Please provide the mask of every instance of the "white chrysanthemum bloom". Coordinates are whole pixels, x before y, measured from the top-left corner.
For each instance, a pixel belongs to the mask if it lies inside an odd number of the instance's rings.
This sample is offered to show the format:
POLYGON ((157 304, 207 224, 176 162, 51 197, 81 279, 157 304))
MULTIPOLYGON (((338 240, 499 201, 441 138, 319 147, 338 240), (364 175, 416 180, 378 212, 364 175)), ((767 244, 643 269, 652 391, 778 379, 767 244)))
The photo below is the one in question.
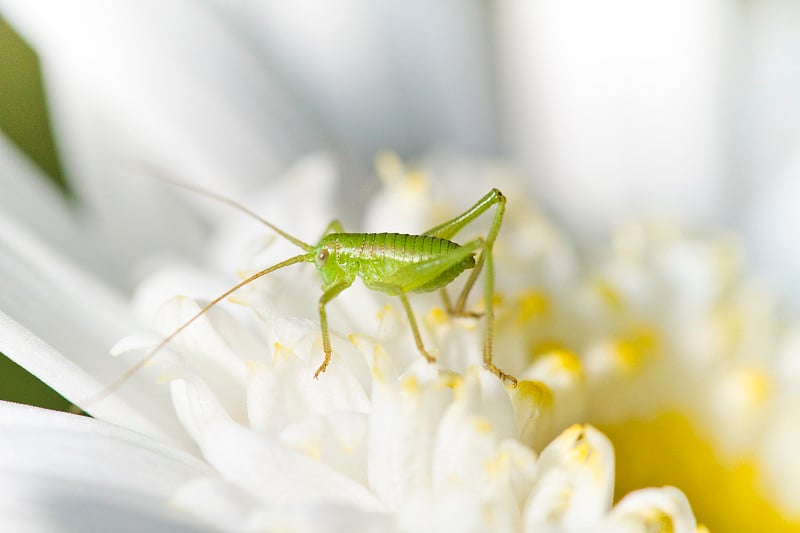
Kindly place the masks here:
MULTIPOLYGON (((644 531, 669 524, 674 531, 695 531, 695 520, 686 497, 674 487, 634 492, 613 508, 615 462, 612 445, 604 435, 589 425, 574 425, 584 411, 588 387, 575 358, 560 351, 529 364, 526 344, 538 334, 530 328, 544 312, 544 291, 567 292, 577 272, 573 255, 558 233, 530 204, 522 187, 505 168, 445 158, 430 161, 442 180, 430 180, 421 172, 407 172, 392 155, 384 155, 378 160, 385 187, 368 209, 367 230, 416 232, 450 217, 475 202, 469 193, 448 179, 456 174, 473 181, 471 192, 496 185, 510 198, 506 220, 496 248, 498 322, 496 352, 498 364, 527 378, 513 389, 481 367, 482 332, 479 319, 449 319, 435 297, 413 297, 426 342, 439 357, 438 365, 428 364, 417 351, 401 307, 389 298, 354 285, 329 305, 334 356, 326 372, 312 379, 323 355, 316 309, 320 280, 309 264, 279 271, 242 289, 185 330, 155 357, 156 374, 169 381, 173 408, 211 471, 182 484, 171 500, 171 506, 223 529, 250 530, 289 528, 305 531, 644 531)), ((336 179, 324 158, 312 158, 297 166, 281 184, 250 203, 304 240, 317 236, 333 216, 330 191, 336 179)), ((163 335, 173 332, 227 283, 197 267, 166 261, 141 285, 134 302, 138 313, 163 335)), ((236 212, 231 223, 222 225, 211 252, 220 266, 237 263, 242 277, 290 255, 292 246, 269 235, 236 212)), ((137 335, 120 340, 115 353, 153 345, 160 337, 137 335)), ((142 351, 125 354, 133 364, 142 351)), ((478 221, 470 232, 486 231, 478 221)), ((470 305, 483 306, 478 295, 470 305)))
MULTIPOLYGON (((166 294, 179 293, 204 301, 229 285, 233 271, 252 272, 292 249, 246 219, 233 217, 208 255, 213 274, 194 261, 203 241, 195 219, 131 162, 156 161, 186 177, 238 197, 311 147, 336 145, 357 165, 378 146, 394 146, 409 154, 440 143, 474 153, 509 153, 532 173, 539 196, 569 224, 597 238, 611 220, 661 208, 705 222, 722 218, 750 227, 754 259, 783 275, 783 290, 797 293, 796 250, 786 244, 786 231, 796 219, 797 131, 796 78, 796 8, 786 2, 665 3, 658 9, 637 9, 627 2, 596 4, 555 0, 502 2, 475 6, 411 3, 313 5, 281 2, 81 2, 0 2, 1 15, 23 33, 41 58, 55 133, 79 209, 70 209, 0 135, 0 348, 64 395, 76 401, 112 382, 138 356, 102 357, 114 340, 136 329, 125 301, 131 270, 157 249, 186 252, 193 267, 168 263, 140 288, 135 308, 161 331, 187 310, 163 305, 166 294), (737 53, 743 42, 753 54, 737 53)), ((512 206, 526 196, 503 182, 511 204, 498 244, 497 363, 525 380, 510 395, 519 438, 539 452, 573 422, 593 422, 612 438, 617 454, 616 495, 647 485, 675 484, 687 493, 698 518, 723 530, 794 530, 798 523, 797 331, 759 287, 741 276, 729 255, 730 242, 684 235, 661 221, 628 225, 598 256, 577 256, 536 212, 512 206)), ((227 415, 254 429, 281 419, 265 411, 240 416, 255 400, 222 392, 259 374, 258 357, 290 361, 296 342, 255 350, 270 336, 253 317, 304 317, 314 322, 318 280, 312 268, 297 267, 249 288, 208 316, 222 350, 193 351, 189 335, 161 355, 158 367, 140 372, 109 398, 90 407, 95 417, 136 431, 113 430, 106 423, 2 405, 3 516, 69 529, 117 529, 132 516, 168 530, 186 527, 189 516, 174 495, 213 494, 218 473, 200 456, 200 424, 192 427, 188 401, 176 417, 169 389, 151 378, 202 378, 227 415)), ((355 286, 330 306, 340 366, 373 389, 380 345, 399 376, 421 366, 398 307, 355 286)), ((480 174, 477 164, 441 159, 425 163, 432 174, 449 176, 444 184, 384 168, 387 187, 370 210, 368 229, 423 229, 463 209, 495 183, 475 179, 476 189, 464 187, 464 177, 480 174)), ((313 195, 333 186, 315 172, 303 171, 254 206, 303 238, 315 239, 328 219, 345 211, 313 195)), ((479 324, 445 317, 435 297, 413 298, 427 344, 439 352, 439 368, 469 375, 478 359, 479 324)), ((686 505, 672 490, 635 491, 612 508, 608 526, 665 528, 686 505)), ((247 512, 247 498, 205 498, 204 517, 247 512)), ((132 337, 117 349, 153 345, 158 336, 132 337)), ((309 347, 309 360, 320 361, 320 346, 309 347)), ((389 497, 368 484, 366 489, 379 499, 389 497)), ((525 524, 538 514, 525 510, 525 524)))

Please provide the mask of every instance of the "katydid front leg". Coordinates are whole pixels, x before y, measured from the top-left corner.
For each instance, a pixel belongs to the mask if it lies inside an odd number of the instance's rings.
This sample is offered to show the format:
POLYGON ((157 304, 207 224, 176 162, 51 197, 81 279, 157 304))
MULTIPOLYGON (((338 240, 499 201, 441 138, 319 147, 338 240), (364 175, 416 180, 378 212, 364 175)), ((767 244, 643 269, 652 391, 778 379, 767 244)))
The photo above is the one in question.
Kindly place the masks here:
POLYGON ((325 290, 319 301, 319 309, 320 321, 324 354, 324 359, 322 363, 315 373, 313 378, 317 379, 319 374, 325 371, 330 361, 332 352, 327 317, 325 306, 329 302, 335 297, 352 284, 352 281, 342 281, 325 290))

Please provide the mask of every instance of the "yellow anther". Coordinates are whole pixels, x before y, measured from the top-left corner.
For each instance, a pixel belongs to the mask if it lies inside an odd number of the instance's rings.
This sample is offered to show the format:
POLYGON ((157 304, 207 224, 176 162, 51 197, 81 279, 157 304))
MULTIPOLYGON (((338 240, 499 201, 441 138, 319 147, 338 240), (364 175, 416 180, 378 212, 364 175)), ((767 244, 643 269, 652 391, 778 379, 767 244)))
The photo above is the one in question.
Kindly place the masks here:
POLYGON ((592 284, 593 289, 605 304, 613 311, 620 312, 625 309, 625 303, 623 297, 613 285, 607 281, 602 279, 596 279, 592 284))
POLYGON ((443 386, 454 390, 459 387, 460 387, 463 381, 461 375, 455 372, 445 370, 441 370, 439 376, 439 383, 443 386))
POLYGON ((389 150, 380 150, 375 157, 375 165, 378 178, 387 186, 393 186, 400 182, 405 173, 405 167, 396 152, 389 150))
POLYGON ((419 390, 419 382, 415 376, 411 375, 406 378, 402 383, 402 388, 405 393, 410 394, 416 394, 419 390))
POLYGON ((384 320, 386 314, 389 313, 393 312, 393 308, 390 304, 386 304, 383 308, 378 311, 376 315, 377 320, 382 321, 384 320))
POLYGON ((675 530, 672 516, 659 509, 652 509, 643 520, 647 526, 647 531, 652 531, 660 533, 671 533, 675 530))
POLYGON ((517 386, 512 392, 515 407, 527 404, 529 408, 532 407, 536 408, 549 407, 553 404, 553 393, 547 385, 538 381, 523 380, 518 382, 517 386))
POLYGON ((426 321, 431 324, 436 325, 443 325, 449 322, 449 317, 445 311, 438 307, 433 307, 426 317, 426 321))
POLYGON ((491 423, 485 418, 481 417, 482 418, 477 418, 473 420, 473 427, 477 432, 486 434, 491 433, 492 429, 491 423))
POLYGON ((245 366, 246 370, 251 373, 260 371, 266 368, 264 364, 261 362, 250 360, 245 360, 245 366))
POLYGON ((429 185, 429 181, 426 174, 422 170, 416 169, 408 173, 406 184, 410 193, 417 195, 422 195, 427 192, 429 185))
POLYGON ((745 393, 747 398, 756 406, 762 405, 770 398, 772 389, 772 384, 769 376, 762 370, 755 368, 746 368, 737 371, 736 380, 741 390, 745 393))
POLYGON ((508 469, 508 464, 510 459, 507 453, 501 451, 496 458, 489 458, 484 461, 484 465, 488 478, 492 479, 496 478, 508 469))
POLYGON ((530 290, 522 294, 519 301, 519 308, 518 323, 525 323, 534 318, 538 318, 548 314, 550 307, 550 301, 547 295, 543 291, 535 290, 530 290))
POLYGON ((582 376, 583 374, 583 368, 579 358, 571 351, 562 348, 554 351, 550 355, 554 357, 557 362, 559 367, 571 374, 582 376))

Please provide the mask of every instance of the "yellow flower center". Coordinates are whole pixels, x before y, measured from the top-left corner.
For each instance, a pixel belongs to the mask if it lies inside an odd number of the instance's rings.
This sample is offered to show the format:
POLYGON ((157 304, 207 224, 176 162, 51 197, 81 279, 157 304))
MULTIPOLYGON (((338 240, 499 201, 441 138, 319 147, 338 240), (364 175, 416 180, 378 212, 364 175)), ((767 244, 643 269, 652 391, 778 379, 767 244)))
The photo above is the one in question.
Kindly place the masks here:
POLYGON ((683 413, 663 413, 652 420, 629 420, 620 424, 597 425, 613 442, 616 454, 616 493, 617 499, 633 490, 654 485, 673 485, 685 492, 699 521, 705 524, 713 531, 768 531, 772 533, 800 531, 800 517, 788 518, 770 502, 768 497, 760 489, 758 462, 753 457, 741 457, 733 463, 724 460, 710 438, 706 438, 683 413))

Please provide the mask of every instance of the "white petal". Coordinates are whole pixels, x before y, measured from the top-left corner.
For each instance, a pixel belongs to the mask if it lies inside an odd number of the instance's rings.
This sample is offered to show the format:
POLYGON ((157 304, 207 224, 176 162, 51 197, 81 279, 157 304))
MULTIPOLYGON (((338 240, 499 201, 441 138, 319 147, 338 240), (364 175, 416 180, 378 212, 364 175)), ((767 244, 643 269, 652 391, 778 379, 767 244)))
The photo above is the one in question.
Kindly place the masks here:
POLYGON ((214 525, 222 530, 231 531, 243 531, 248 515, 259 506, 257 501, 233 485, 215 477, 200 477, 183 484, 173 497, 171 502, 174 507, 202 519, 205 523, 214 525))
POLYGON ((126 488, 167 498, 182 483, 190 477, 211 472, 207 466, 190 455, 144 436, 94 419, 0 401, 0 422, 4 437, 0 443, 2 468, 44 474, 112 487, 126 488), (113 464, 113 475, 109 469, 113 464))
POLYGON ((378 352, 376 356, 375 381, 372 391, 372 406, 368 452, 368 476, 370 487, 390 508, 396 508, 407 498, 416 492, 431 487, 431 468, 435 433, 441 417, 452 397, 452 392, 447 387, 440 385, 433 387, 421 381, 417 375, 411 374, 399 380, 392 372, 387 356, 378 352))
POLYGON ((247 531, 259 532, 268 531, 295 531, 299 533, 349 533, 355 531, 367 533, 388 533, 396 530, 393 526, 395 521, 393 516, 387 514, 364 510, 350 506, 331 504, 263 507, 252 513, 245 527, 247 531))
MULTIPOLYGON (((57 2, 42 2, 32 6, 3 1, 5 14, 30 41, 41 56, 46 79, 66 84, 80 91, 84 101, 56 102, 55 121, 58 129, 61 105, 73 106, 68 112, 70 120, 77 120, 74 110, 88 110, 95 127, 109 127, 115 135, 122 135, 121 144, 134 144, 145 153, 171 153, 171 158, 181 160, 190 150, 192 163, 186 169, 199 169, 201 175, 210 176, 202 167, 216 158, 213 170, 228 169, 230 182, 256 180, 260 172, 268 172, 276 154, 283 150, 293 154, 295 146, 290 139, 302 138, 302 121, 281 98, 265 72, 260 58, 226 26, 226 19, 194 2, 184 0, 172 3, 168 8, 134 1, 117 2, 113 5, 94 0, 82 0, 80 17, 57 2), (66 30, 76 25, 82 28, 80 33, 66 30), (284 126, 287 122, 294 124, 290 132, 284 126)), ((87 145, 79 157, 89 159, 87 145)))
POLYGON ((784 403, 777 411, 770 427, 765 431, 763 444, 758 453, 760 461, 763 467, 768 489, 774 501, 783 509, 787 516, 800 517, 800 478, 797 474, 800 470, 800 456, 797 452, 800 446, 800 400, 796 398, 784 398, 784 403))
POLYGON ((569 428, 543 450, 539 458, 536 484, 525 506, 524 517, 526 531, 536 531, 550 527, 559 527, 566 531, 579 531, 590 530, 599 524, 611 505, 614 486, 614 454, 610 441, 602 434, 591 426, 576 425, 569 428))
POLYGON ((215 188, 230 191, 238 184, 261 182, 265 176, 275 175, 287 159, 306 147, 306 136, 313 136, 272 83, 260 58, 226 26, 225 20, 193 1, 181 0, 166 7, 131 1, 117 2, 113 5, 94 0, 82 0, 79 18, 56 1, 26 5, 5 1, 1 2, 5 15, 32 44, 40 56, 54 131, 71 184, 94 217, 95 237, 117 253, 110 257, 121 282, 131 263, 154 250, 179 248, 196 253, 200 243, 197 232, 190 232, 192 218, 165 198, 163 187, 142 173, 154 164, 190 182, 219 185, 215 188), (66 30, 80 26, 80 32, 66 30))
POLYGON ((498 17, 501 55, 505 58, 503 75, 513 149, 538 180, 538 189, 563 218, 593 236, 614 222, 631 215, 631 210, 661 209, 705 222, 721 215, 719 197, 724 197, 726 184, 721 166, 724 143, 720 90, 726 62, 725 45, 735 32, 736 9, 728 2, 670 2, 652 10, 637 2, 623 1, 590 5, 577 1, 520 1, 502 3, 498 17), (683 36, 679 43, 673 37, 677 31, 683 36), (531 149, 531 139, 536 139, 536 150, 531 149))
POLYGON ((665 487, 638 490, 628 494, 617 504, 611 512, 607 523, 602 530, 603 532, 636 533, 644 533, 655 530, 664 531, 671 531, 675 533, 696 533, 697 524, 686 496, 679 490, 673 487, 665 487))
POLYGON ((586 408, 586 380, 580 360, 571 352, 564 350, 553 350, 540 356, 523 375, 524 379, 533 381, 527 384, 519 391, 511 392, 515 397, 519 395, 525 397, 521 406, 535 409, 535 413, 530 413, 536 417, 525 422, 536 422, 526 429, 528 442, 538 449, 546 443, 553 439, 555 434, 574 421, 581 418, 586 408))
POLYGON ((324 465, 297 453, 271 438, 260 436, 255 433, 229 423, 222 423, 205 429, 203 450, 206 457, 225 478, 235 481, 262 501, 286 505, 297 503, 336 503, 352 505, 367 510, 379 510, 382 506, 366 488, 333 471, 324 465))
MULTIPOLYGON (((341 185, 337 164, 330 154, 320 152, 311 154, 299 160, 267 186, 259 188, 245 197, 246 206, 289 234, 309 244, 315 244, 332 219, 345 215, 335 204, 336 191, 341 185)), ((226 215, 214 232, 207 254, 211 261, 223 271, 233 271, 245 269, 260 269, 297 254, 301 251, 293 244, 283 239, 271 229, 237 211, 226 211, 226 215), (255 256, 252 252, 254 243, 264 242, 265 238, 270 238, 270 245, 255 256)))
POLYGON ((363 485, 367 485, 366 458, 368 416, 362 413, 339 412, 324 416, 309 416, 281 431, 280 440, 289 445, 294 449, 302 452, 363 485))
POLYGON ((4 402, 0 402, 0 426, 3 436, 0 442, 0 489, 2 493, 3 523, 13 520, 34 530, 42 530, 44 523, 81 524, 92 530, 124 529, 130 520, 151 521, 155 528, 184 527, 193 523, 187 516, 176 514, 169 506, 169 501, 177 487, 194 477, 211 474, 208 466, 182 451, 170 448, 139 434, 92 419, 4 402))
POLYGON ((800 159, 797 155, 797 144, 800 139, 795 139, 795 145, 786 152, 794 155, 793 160, 787 161, 784 168, 779 169, 780 174, 765 184, 754 198, 752 207, 747 217, 747 236, 753 252, 752 256, 756 268, 766 274, 775 285, 787 290, 796 305, 800 300, 800 285, 795 275, 800 267, 800 249, 782 238, 785 228, 794 227, 800 222, 797 210, 793 208, 792 200, 800 195, 800 159))
POLYGON ((144 530, 155 532, 211 532, 216 530, 186 514, 172 508, 163 500, 152 498, 146 494, 117 488, 113 490, 78 481, 4 471, 0 477, 0 525, 4 530, 22 533, 41 533, 66 532, 104 533, 109 531, 137 533, 144 530))
POLYGON ((131 328, 132 322, 118 294, 95 280, 43 246, 9 219, 0 216, 0 327, 0 350, 70 400, 83 406, 97 416, 187 447, 194 448, 176 424, 176 420, 168 406, 167 390, 156 385, 143 374, 134 376, 129 383, 104 400, 92 401, 92 396, 102 391, 134 363, 128 360, 108 357, 108 351, 115 341, 131 328))
POLYGON ((305 533, 348 533, 355 530, 367 533, 392 531, 390 515, 360 510, 351 506, 306 504, 288 505, 261 503, 233 485, 214 478, 201 478, 183 486, 173 501, 175 506, 202 518, 206 523, 214 524, 222 530, 263 532, 264 531, 293 531, 305 533))
POLYGON ((441 144, 454 145, 472 151, 485 151, 494 141, 494 125, 490 106, 487 55, 484 45, 484 10, 478 6, 466 6, 456 2, 446 2, 433 7, 427 4, 377 5, 349 2, 333 7, 306 1, 291 2, 258 1, 246 4, 245 9, 232 9, 229 3, 220 2, 231 16, 239 19, 242 26, 276 64, 290 88, 350 150, 367 155, 386 146, 415 151, 421 146, 441 144))
POLYGON ((99 252, 98 248, 86 235, 76 213, 70 210, 65 196, 4 134, 0 131, 0 189, 3 193, 0 197, 0 209, 22 223, 40 238, 59 251, 79 260, 84 267, 97 272, 102 272, 105 266, 97 264, 99 252))
POLYGON ((185 427, 196 438, 205 458, 228 480, 235 483, 261 502, 287 505, 302 503, 322 503, 354 505, 365 510, 377 510, 382 506, 365 487, 338 473, 327 466, 295 451, 276 439, 245 428, 233 422, 211 393, 210 389, 197 379, 174 381, 172 385, 177 410, 185 427))

